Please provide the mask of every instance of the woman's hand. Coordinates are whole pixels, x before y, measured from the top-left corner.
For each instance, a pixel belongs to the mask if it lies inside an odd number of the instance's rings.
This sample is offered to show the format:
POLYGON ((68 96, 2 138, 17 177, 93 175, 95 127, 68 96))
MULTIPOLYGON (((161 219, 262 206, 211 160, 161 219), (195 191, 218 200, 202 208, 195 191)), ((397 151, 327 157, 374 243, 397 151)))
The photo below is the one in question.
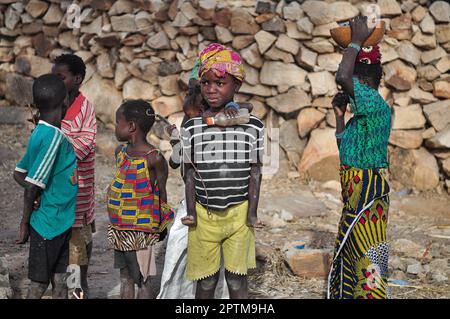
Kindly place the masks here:
POLYGON ((224 114, 227 115, 228 118, 235 118, 238 114, 238 110, 234 107, 228 107, 224 109, 224 114))
POLYGON ((342 117, 344 116, 346 111, 347 105, 349 102, 349 98, 347 94, 342 92, 338 92, 334 97, 332 101, 332 104, 334 112, 337 117, 342 117))
POLYGON ((364 16, 357 16, 350 21, 351 33, 351 42, 356 44, 360 46, 364 45, 363 44, 372 33, 374 31, 375 27, 369 29, 367 22, 368 17, 364 16))

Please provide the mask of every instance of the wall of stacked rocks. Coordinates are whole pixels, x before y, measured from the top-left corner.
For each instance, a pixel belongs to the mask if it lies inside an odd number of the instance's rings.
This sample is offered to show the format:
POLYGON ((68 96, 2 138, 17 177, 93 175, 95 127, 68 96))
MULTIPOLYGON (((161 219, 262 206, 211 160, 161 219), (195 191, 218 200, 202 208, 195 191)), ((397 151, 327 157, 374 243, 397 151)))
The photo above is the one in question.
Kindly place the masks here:
MULTIPOLYGON (((246 63, 247 77, 237 97, 237 101, 250 101, 254 106, 254 114, 266 121, 270 141, 280 143, 281 162, 288 166, 282 168, 291 178, 298 175, 323 181, 337 178, 338 155, 334 137, 334 118, 331 106, 331 98, 338 90, 334 77, 343 53, 331 38, 329 30, 343 21, 365 12, 368 4, 375 3, 380 7, 382 19, 386 21, 387 31, 382 43, 384 77, 380 91, 395 112, 389 150, 391 164, 390 178, 400 185, 421 190, 450 188, 450 4, 445 1, 408 0, 348 1, 253 1, 177 0, 171 1, 83 0, 76 2, 79 6, 70 8, 72 1, 0 0, 0 107, 24 106, 31 101, 30 91, 32 79, 49 71, 54 58, 63 52, 75 52, 87 63, 87 75, 81 91, 94 102, 99 120, 107 127, 112 128, 116 109, 123 99, 140 98, 151 101, 157 112, 175 123, 180 123, 182 116, 182 102, 190 73, 199 52, 212 41, 223 43, 239 51, 246 63)), ((159 140, 157 132, 150 139, 164 150, 170 149, 167 141, 159 140)), ((99 149, 111 141, 99 139, 99 149)))

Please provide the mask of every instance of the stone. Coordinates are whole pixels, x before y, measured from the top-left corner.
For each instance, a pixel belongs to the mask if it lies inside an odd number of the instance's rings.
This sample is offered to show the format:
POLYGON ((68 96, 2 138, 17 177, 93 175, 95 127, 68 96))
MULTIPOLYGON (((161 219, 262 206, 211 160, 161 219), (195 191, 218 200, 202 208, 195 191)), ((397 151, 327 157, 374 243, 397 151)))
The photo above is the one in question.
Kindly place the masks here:
POLYGON ((19 22, 20 20, 20 14, 15 10, 11 7, 10 7, 6 10, 5 14, 5 18, 4 25, 10 30, 14 30, 19 22))
POLYGON ((217 6, 217 1, 215 0, 201 0, 200 2, 199 0, 198 15, 201 17, 206 20, 211 20, 214 15, 215 10, 217 6))
POLYGON ((180 93, 180 88, 179 90, 178 82, 179 76, 175 74, 176 75, 172 75, 164 77, 159 77, 158 82, 162 93, 167 96, 171 96, 176 95, 180 93))
POLYGON ((287 93, 277 95, 266 100, 266 103, 279 113, 290 113, 298 110, 311 104, 311 101, 308 95, 302 90, 298 88, 290 88, 287 93))
POLYGON ((436 134, 436 130, 432 127, 431 127, 427 129, 422 132, 422 135, 423 139, 429 139, 435 136, 436 134))
POLYGON ((257 1, 256 3, 256 7, 255 12, 258 14, 263 14, 273 12, 272 4, 270 2, 266 1, 257 1))
POLYGON ((446 99, 448 100, 440 101, 429 104, 423 106, 423 112, 426 118, 437 131, 443 130, 450 122, 450 117, 447 115, 450 114, 450 100, 446 99))
POLYGON ((429 8, 429 10, 437 22, 441 22, 448 23, 450 22, 450 4, 446 1, 434 1, 429 8))
POLYGON ((175 18, 172 23, 173 26, 176 27, 182 28, 183 27, 187 27, 192 25, 191 21, 185 16, 183 12, 178 12, 175 18))
POLYGON ((290 268, 296 276, 307 279, 315 278, 326 279, 328 275, 329 269, 331 266, 332 255, 331 251, 326 250, 312 249, 300 249, 292 248, 286 252, 286 260, 290 268))
POLYGON ((421 59, 423 64, 428 64, 445 56, 446 56, 446 51, 441 47, 439 46, 435 49, 431 50, 422 52, 421 59))
POLYGON ((446 158, 448 159, 442 161, 442 167, 448 178, 449 176, 450 178, 450 158, 446 158))
POLYGON ((317 60, 318 66, 327 71, 334 72, 336 72, 342 59, 342 54, 338 53, 329 53, 331 54, 327 54, 319 55, 317 60))
POLYGON ((326 95, 331 96, 337 93, 337 88, 334 76, 330 72, 326 71, 319 72, 308 73, 308 78, 311 84, 311 92, 313 96, 326 95))
POLYGON ((332 22, 324 25, 316 26, 311 34, 315 37, 330 37, 331 33, 330 34, 330 30, 339 26, 336 22, 332 22))
POLYGON ((52 3, 43 18, 44 24, 48 25, 52 25, 59 24, 61 21, 64 15, 59 5, 52 3))
POLYGON ((284 33, 285 31, 285 27, 284 22, 280 17, 276 16, 274 17, 268 21, 264 22, 262 25, 263 30, 270 32, 277 32, 284 33))
POLYGON ((298 135, 297 125, 295 120, 290 120, 283 122, 280 126, 279 144, 286 154, 289 162, 293 168, 297 167, 301 155, 306 145, 306 139, 300 139, 298 135))
POLYGON ((49 4, 43 1, 36 0, 32 0, 26 5, 25 10, 35 19, 44 15, 47 10, 49 6, 49 4))
POLYGON ((231 23, 232 12, 231 11, 229 8, 224 8, 216 11, 215 12, 213 18, 213 24, 217 26, 220 26, 228 29, 231 23))
POLYGON ((270 50, 265 53, 264 56, 266 60, 279 61, 281 61, 285 63, 293 63, 295 60, 293 56, 289 53, 281 50, 274 46, 270 48, 270 50))
POLYGON ((399 40, 410 40, 412 35, 412 18, 410 14, 404 14, 392 19, 390 23, 390 30, 387 31, 387 35, 399 40))
POLYGON ((32 86, 33 82, 30 78, 14 73, 7 73, 5 79, 5 96, 7 100, 19 106, 24 106, 32 103, 32 86))
POLYGON ((433 49, 437 47, 436 39, 435 35, 426 35, 421 32, 422 31, 417 31, 414 35, 412 39, 412 43, 418 47, 425 49, 433 49))
POLYGON ((389 142, 393 145, 406 149, 414 149, 418 148, 422 145, 423 139, 422 134, 423 130, 392 130, 390 135, 389 142))
POLYGON ((53 48, 53 46, 50 40, 42 33, 39 34, 33 37, 32 42, 34 49, 35 47, 35 52, 38 56, 43 57, 48 57, 53 48))
POLYGON ((346 1, 335 1, 337 2, 330 3, 328 7, 328 14, 332 16, 334 21, 347 21, 355 17, 359 14, 359 11, 357 7, 346 1))
POLYGON ((412 187, 418 190, 427 190, 434 189, 439 183, 439 170, 436 159, 433 155, 428 152, 425 148, 422 147, 414 150, 408 150, 400 148, 395 148, 392 152, 390 158, 390 174, 392 179, 397 181, 406 187, 412 187))
POLYGON ((312 71, 315 67, 318 55, 317 53, 308 49, 304 47, 300 47, 298 53, 295 57, 295 59, 298 65, 299 65, 303 68, 309 71, 312 71))
POLYGON ((297 27, 299 31, 304 32, 308 34, 312 34, 314 28, 314 24, 312 23, 308 17, 303 17, 297 21, 297 27))
POLYGON ((122 94, 124 99, 141 99, 149 101, 154 99, 156 97, 154 87, 149 83, 136 78, 132 78, 125 82, 123 86, 123 90, 122 94))
POLYGON ((246 74, 245 77, 245 82, 247 82, 249 84, 254 86, 255 85, 260 84, 259 77, 259 71, 245 63, 244 64, 244 69, 246 74))
POLYGON ((330 97, 319 97, 313 100, 315 101, 312 102, 312 106, 318 108, 332 108, 331 101, 332 103, 332 98, 330 97))
POLYGON ((286 21, 285 25, 287 30, 286 33, 287 36, 293 39, 300 40, 307 40, 312 39, 312 36, 311 35, 301 31, 300 32, 297 26, 296 22, 290 21, 286 21))
POLYGON ((417 73, 415 69, 407 66, 399 60, 397 60, 390 62, 384 66, 385 77, 384 78, 386 84, 393 87, 398 90, 402 91, 411 89, 412 86, 415 82, 417 78, 417 73))
POLYGON ((81 33, 94 34, 100 35, 101 34, 102 26, 102 16, 100 16, 95 19, 90 24, 81 26, 81 33))
POLYGON ((111 8, 109 9, 108 14, 109 16, 116 15, 127 14, 133 13, 134 7, 135 9, 135 5, 132 1, 124 0, 117 0, 119 1, 115 1, 111 8))
POLYGON ((157 50, 162 50, 171 48, 169 39, 164 31, 161 31, 156 34, 152 36, 148 39, 147 44, 150 48, 157 50))
POLYGON ((433 94, 434 96, 439 98, 450 99, 450 82, 446 80, 441 80, 443 81, 435 81, 433 84, 433 94))
POLYGON ((424 18, 427 13, 427 9, 422 6, 418 5, 412 12, 412 18, 413 18, 415 22, 420 22, 424 18))
POLYGON ((121 104, 123 99, 122 97, 122 93, 116 89, 113 81, 104 79, 98 74, 94 73, 90 80, 85 82, 81 88, 82 93, 86 96, 88 100, 92 102, 95 108, 96 116, 104 123, 114 127, 116 110, 121 104))
POLYGON ((225 44, 233 41, 233 36, 231 32, 226 28, 221 26, 215 26, 214 28, 217 38, 218 39, 220 43, 224 43, 225 44))
MULTIPOLYGON (((108 48, 119 47, 120 45, 120 40, 115 34, 111 35, 96 37, 94 38, 96 42, 97 43, 101 45, 103 47, 108 48)), ((66 33, 71 33, 70 31, 66 33)))
POLYGON ((255 96, 269 97, 273 95, 274 95, 272 89, 272 88, 260 84, 253 86, 246 84, 248 83, 243 83, 240 88, 239 92, 244 94, 257 95, 255 96))
POLYGON ((32 76, 32 77, 36 78, 44 74, 49 73, 53 65, 47 59, 36 56, 27 55, 29 56, 20 56, 16 58, 15 63, 16 72, 23 74, 32 76))
POLYGON ((339 154, 335 137, 335 130, 331 128, 326 128, 320 129, 320 128, 312 131, 306 147, 304 151, 300 162, 298 168, 300 174, 305 176, 305 174, 315 180, 321 181, 338 180, 339 154))
POLYGON ((283 8, 283 15, 284 19, 289 20, 296 21, 301 18, 302 18, 304 14, 299 3, 297 2, 291 2, 283 8))
POLYGON ((253 110, 252 108, 251 114, 252 114, 257 117, 257 118, 262 119, 264 118, 268 111, 268 107, 264 103, 260 101, 255 99, 252 99, 248 101, 248 102, 253 105, 253 110))
POLYGON ((140 46, 145 42, 146 38, 146 37, 140 34, 133 34, 129 36, 128 36, 122 40, 121 39, 121 44, 125 46, 140 46))
POLYGON ((263 54, 268 50, 277 39, 277 37, 266 31, 262 30, 255 34, 255 39, 257 44, 258 44, 259 51, 262 55, 263 54))
POLYGON ((377 4, 380 8, 380 14, 383 16, 394 16, 402 14, 402 12, 401 8, 399 4, 396 0, 377 0, 377 4))
POLYGON ((260 80, 262 84, 276 86, 284 85, 293 86, 301 85, 305 82, 306 72, 302 69, 294 64, 291 64, 279 62, 265 61, 260 74, 260 80))
POLYGON ((432 81, 439 77, 440 76, 440 72, 433 66, 431 65, 427 65, 425 66, 419 67, 417 70, 418 77, 421 78, 422 78, 428 81, 432 81))
POLYGON ((436 28, 435 35, 438 43, 446 43, 450 42, 450 24, 443 24, 445 25, 440 24, 436 26, 436 28))
POLYGON ((105 52, 98 56, 96 60, 97 69, 100 75, 105 78, 111 78, 111 80, 114 76, 114 72, 111 63, 110 59, 109 54, 105 52))
POLYGON ((394 106, 394 116, 392 128, 393 130, 412 129, 421 129, 424 127, 426 120, 422 112, 422 110, 419 104, 413 104, 406 107, 398 107, 394 106))
POLYGON ((416 275, 420 275, 424 270, 421 264, 417 262, 417 263, 412 264, 407 266, 407 273, 409 274, 416 275))
POLYGON ((319 38, 315 38, 311 41, 306 42, 303 44, 312 50, 320 54, 327 53, 333 53, 334 51, 334 46, 326 39, 319 38))
POLYGON ((166 117, 172 114, 182 111, 182 101, 179 96, 173 96, 169 97, 163 96, 152 101, 152 105, 156 113, 162 116, 166 117))
POLYGON ((437 70, 442 73, 445 73, 449 71, 450 69, 450 55, 446 55, 445 57, 441 58, 437 64, 435 65, 437 70))
POLYGON ((304 138, 314 129, 325 119, 326 115, 325 113, 321 112, 314 108, 303 108, 299 113, 297 118, 298 132, 301 138, 304 138))
POLYGON ((400 57, 399 56, 396 50, 391 46, 384 42, 380 44, 380 49, 382 56, 382 64, 384 64, 395 60, 400 57))
MULTIPOLYGON (((139 11, 135 16, 135 23, 138 31, 141 32, 149 32, 154 29, 153 28, 153 22, 152 17, 148 12, 144 11, 139 11)), ((163 20, 167 22, 168 19, 163 20)))
POLYGON ((128 80, 131 76, 131 74, 129 73, 125 64, 121 62, 118 62, 115 69, 114 82, 116 87, 120 89, 120 87, 121 89, 126 80, 128 80))
POLYGON ((435 32, 435 24, 433 19, 428 13, 421 22, 420 25, 420 27, 423 33, 430 34, 434 34, 435 32))
POLYGON ((416 66, 420 63, 421 55, 421 51, 416 48, 411 42, 407 41, 401 41, 399 45, 396 50, 398 54, 399 57, 403 60, 412 64, 416 66))
POLYGON ((298 53, 299 47, 300 47, 299 42, 294 39, 289 38, 288 36, 284 34, 280 34, 280 35, 275 43, 275 46, 279 49, 292 54, 295 55, 298 53))
POLYGON ((308 1, 303 2, 302 7, 303 11, 307 14, 311 21, 315 25, 321 25, 333 22, 334 17, 332 12, 330 12, 329 8, 329 4, 322 1, 308 1))
POLYGON ((411 90, 408 91, 408 95, 412 98, 413 101, 416 101, 420 103, 425 104, 433 102, 437 100, 431 93, 421 90, 418 86, 414 86, 411 90))
POLYGON ((252 16, 248 12, 241 9, 237 9, 232 12, 230 28, 231 32, 235 34, 244 34, 244 35, 248 34, 255 35, 260 29, 257 23, 254 21, 252 16))
POLYGON ((254 36, 237 36, 233 39, 232 43, 232 47, 237 50, 241 50, 247 47, 254 42, 254 36))
POLYGON ((119 16, 114 16, 110 17, 112 29, 117 32, 136 32, 137 30, 135 16, 131 14, 127 14, 119 16))
POLYGON ((450 147, 450 127, 448 124, 447 127, 444 129, 440 131, 433 137, 425 142, 425 144, 427 147, 435 149, 440 148, 444 148, 449 149, 450 147))
POLYGON ((263 60, 259 52, 259 51, 257 43, 255 43, 250 46, 242 50, 241 53, 242 58, 250 65, 256 68, 261 68, 263 65, 263 60))
POLYGON ((177 61, 162 61, 158 69, 158 74, 162 76, 173 75, 171 74, 176 74, 180 73, 182 69, 180 63, 177 61))

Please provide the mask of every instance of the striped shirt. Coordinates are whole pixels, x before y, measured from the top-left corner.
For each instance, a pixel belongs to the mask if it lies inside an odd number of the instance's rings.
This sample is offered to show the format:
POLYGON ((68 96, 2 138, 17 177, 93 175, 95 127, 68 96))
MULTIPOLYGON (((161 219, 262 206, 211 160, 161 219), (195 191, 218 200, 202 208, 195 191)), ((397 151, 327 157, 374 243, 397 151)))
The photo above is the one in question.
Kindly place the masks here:
POLYGON ((97 127, 94 106, 80 93, 68 110, 61 124, 61 128, 63 132, 68 138, 74 148, 77 160, 78 175, 79 185, 77 197, 76 216, 74 227, 80 227, 91 224, 95 218, 94 214, 95 204, 94 184, 95 178, 94 172, 95 160, 95 143, 97 127))
POLYGON ((181 132, 185 164, 192 162, 197 169, 195 177, 196 201, 213 210, 224 210, 231 206, 238 204, 248 199, 248 189, 252 164, 261 164, 264 151, 264 124, 257 118, 251 115, 249 123, 228 127, 222 129, 216 126, 208 126, 201 117, 196 117, 189 120, 184 124, 181 132))

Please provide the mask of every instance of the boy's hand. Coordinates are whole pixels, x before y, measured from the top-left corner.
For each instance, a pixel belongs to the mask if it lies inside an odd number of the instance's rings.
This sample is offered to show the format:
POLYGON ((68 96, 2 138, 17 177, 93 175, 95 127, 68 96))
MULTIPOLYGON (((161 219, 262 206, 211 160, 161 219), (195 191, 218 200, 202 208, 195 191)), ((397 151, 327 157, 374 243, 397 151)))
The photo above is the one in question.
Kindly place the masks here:
POLYGON ((197 224, 195 216, 191 215, 184 216, 186 217, 181 218, 181 221, 183 225, 191 227, 195 227, 197 224))
POLYGON ((39 209, 41 201, 41 196, 38 196, 34 202, 33 205, 33 210, 35 210, 39 209))
POLYGON ((247 226, 251 228, 255 228, 260 229, 265 227, 266 225, 265 223, 258 219, 252 216, 249 216, 247 219, 247 226))
POLYGON ((336 116, 343 117, 346 111, 347 105, 349 103, 349 99, 347 94, 342 92, 338 92, 334 97, 332 101, 333 110, 334 110, 336 116))
POLYGON ((16 241, 16 244, 24 244, 28 241, 29 235, 29 225, 30 224, 21 222, 19 230, 19 240, 16 241))

